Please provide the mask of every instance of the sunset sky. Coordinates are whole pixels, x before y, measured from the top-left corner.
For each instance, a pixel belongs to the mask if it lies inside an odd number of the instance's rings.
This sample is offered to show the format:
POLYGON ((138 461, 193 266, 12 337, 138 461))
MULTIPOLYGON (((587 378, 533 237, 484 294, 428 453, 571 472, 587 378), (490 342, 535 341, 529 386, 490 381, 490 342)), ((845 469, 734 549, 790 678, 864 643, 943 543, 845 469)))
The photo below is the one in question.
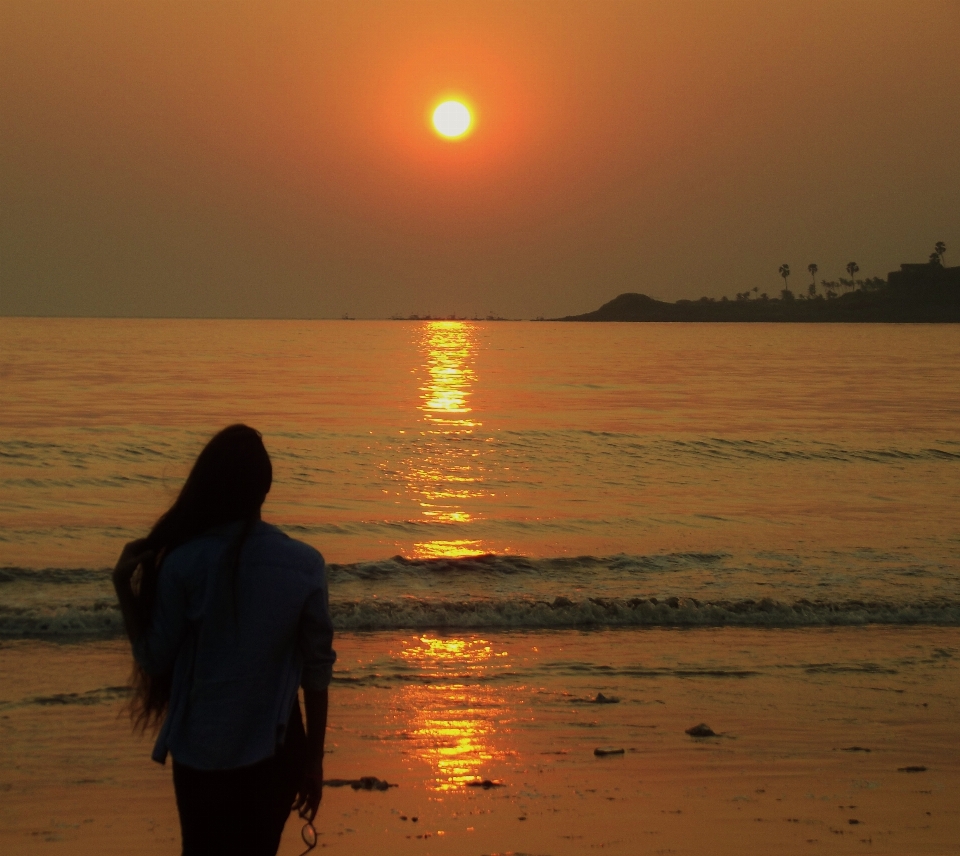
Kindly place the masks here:
POLYGON ((548 317, 591 310, 623 291, 640 291, 661 299, 729 295, 752 287, 778 293, 780 263, 792 265, 792 286, 806 286, 810 261, 830 280, 854 259, 865 276, 884 275, 904 261, 925 261, 937 240, 947 242, 947 264, 960 264, 960 1, 840 0, 459 2, 171 2, 5 0, 0 7, 0 314, 301 317, 385 317, 397 313, 548 317), (443 139, 429 126, 433 107, 449 97, 462 99, 473 111, 472 131, 461 139, 443 139))

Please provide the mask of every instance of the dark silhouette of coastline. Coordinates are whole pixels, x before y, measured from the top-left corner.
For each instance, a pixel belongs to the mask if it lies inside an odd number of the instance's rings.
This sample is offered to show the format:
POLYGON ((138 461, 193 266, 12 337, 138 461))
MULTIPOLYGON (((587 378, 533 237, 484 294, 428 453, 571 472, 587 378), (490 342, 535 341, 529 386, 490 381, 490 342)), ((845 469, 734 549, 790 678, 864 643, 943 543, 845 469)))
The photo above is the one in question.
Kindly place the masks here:
MULTIPOLYGON (((889 273, 887 281, 877 278, 863 282, 841 281, 845 285, 859 286, 856 290, 834 297, 833 283, 822 283, 828 290, 828 296, 797 297, 787 288, 782 289, 781 298, 749 297, 750 291, 739 295, 736 300, 705 298, 665 302, 637 293, 623 293, 593 312, 556 319, 566 321, 679 322, 779 322, 960 323, 960 266, 947 268, 936 261, 921 264, 902 264, 900 270, 889 273)), ((785 282, 789 273, 780 269, 785 282)))

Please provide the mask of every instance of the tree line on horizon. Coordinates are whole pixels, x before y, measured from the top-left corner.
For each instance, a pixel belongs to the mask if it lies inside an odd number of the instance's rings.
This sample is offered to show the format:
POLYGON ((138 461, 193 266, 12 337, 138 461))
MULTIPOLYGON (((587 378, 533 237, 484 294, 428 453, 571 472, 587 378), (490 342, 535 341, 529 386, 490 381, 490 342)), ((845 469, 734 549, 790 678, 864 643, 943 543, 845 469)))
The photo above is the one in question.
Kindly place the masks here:
MULTIPOLYGON (((811 263, 806 267, 811 276, 811 281, 806 290, 806 294, 794 295, 787 282, 792 272, 788 263, 780 265, 778 272, 784 281, 784 287, 780 293, 781 299, 787 301, 797 299, 835 299, 839 290, 853 291, 859 289, 863 291, 875 291, 887 285, 885 278, 877 277, 858 280, 854 276, 861 270, 855 261, 849 261, 845 268, 850 277, 829 281, 822 278, 820 284, 824 294, 818 293, 816 279, 819 268, 816 263, 811 263)), ((943 267, 946 248, 944 241, 937 241, 928 260, 929 264, 943 267)), ((765 300, 770 299, 766 292, 759 293, 759 286, 736 294, 736 301, 751 300, 751 291, 756 299, 765 300)), ((722 300, 728 300, 724 296, 722 300)))

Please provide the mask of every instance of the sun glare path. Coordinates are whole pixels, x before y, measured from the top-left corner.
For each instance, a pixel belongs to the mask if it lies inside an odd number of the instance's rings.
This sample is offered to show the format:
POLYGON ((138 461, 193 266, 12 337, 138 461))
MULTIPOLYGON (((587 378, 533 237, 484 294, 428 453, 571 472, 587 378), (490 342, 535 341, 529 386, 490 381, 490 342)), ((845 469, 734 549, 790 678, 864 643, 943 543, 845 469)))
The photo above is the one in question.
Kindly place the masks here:
POLYGON ((444 137, 451 139, 462 137, 470 129, 472 118, 469 110, 461 101, 449 100, 438 105, 433 112, 433 125, 437 132, 444 137))
MULTIPOLYGON (((425 521, 462 527, 476 519, 469 506, 488 493, 482 485, 484 471, 481 452, 476 435, 481 424, 473 415, 470 400, 476 378, 473 363, 478 343, 475 326, 457 321, 430 322, 421 329, 418 346, 424 358, 419 408, 424 417, 418 456, 408 462, 408 484, 415 494, 425 521)), ((481 554, 485 550, 479 540, 455 536, 468 534, 462 530, 447 537, 414 543, 413 553, 416 558, 451 558, 481 554)))
POLYGON ((403 687, 401 709, 412 712, 407 737, 411 741, 414 756, 431 768, 433 775, 426 785, 436 791, 456 791, 471 782, 490 776, 491 765, 501 765, 510 754, 499 738, 510 730, 504 697, 492 686, 480 686, 479 681, 512 668, 508 651, 494 649, 490 641, 480 638, 441 638, 426 636, 410 640, 400 655, 424 682, 403 687))

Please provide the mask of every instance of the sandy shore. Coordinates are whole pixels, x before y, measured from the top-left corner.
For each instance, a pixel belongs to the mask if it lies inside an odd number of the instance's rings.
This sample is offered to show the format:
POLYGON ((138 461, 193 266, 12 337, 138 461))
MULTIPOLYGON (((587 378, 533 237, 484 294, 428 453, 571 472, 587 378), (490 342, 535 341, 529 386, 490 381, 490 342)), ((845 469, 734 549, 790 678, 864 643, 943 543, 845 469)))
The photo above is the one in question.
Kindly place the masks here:
MULTIPOLYGON (((327 776, 341 778, 374 775, 399 785, 384 792, 327 789, 318 824, 321 850, 338 853, 459 854, 690 853, 956 853, 960 834, 960 628, 872 628, 790 631, 739 630, 570 632, 449 636, 350 633, 339 638, 338 680, 333 688, 327 776), (704 721, 723 736, 696 740, 683 730, 704 721), (487 789, 466 786, 478 777, 503 784, 487 789), (615 704, 591 703, 598 692, 621 699, 615 704), (594 756, 596 748, 624 749, 623 755, 594 756)), ((148 760, 150 740, 133 736, 120 711, 129 662, 121 642, 61 645, 9 641, 0 646, 0 850, 4 853, 177 854, 180 842, 169 771, 148 760)), ((299 824, 290 821, 280 853, 299 854, 299 824)))

